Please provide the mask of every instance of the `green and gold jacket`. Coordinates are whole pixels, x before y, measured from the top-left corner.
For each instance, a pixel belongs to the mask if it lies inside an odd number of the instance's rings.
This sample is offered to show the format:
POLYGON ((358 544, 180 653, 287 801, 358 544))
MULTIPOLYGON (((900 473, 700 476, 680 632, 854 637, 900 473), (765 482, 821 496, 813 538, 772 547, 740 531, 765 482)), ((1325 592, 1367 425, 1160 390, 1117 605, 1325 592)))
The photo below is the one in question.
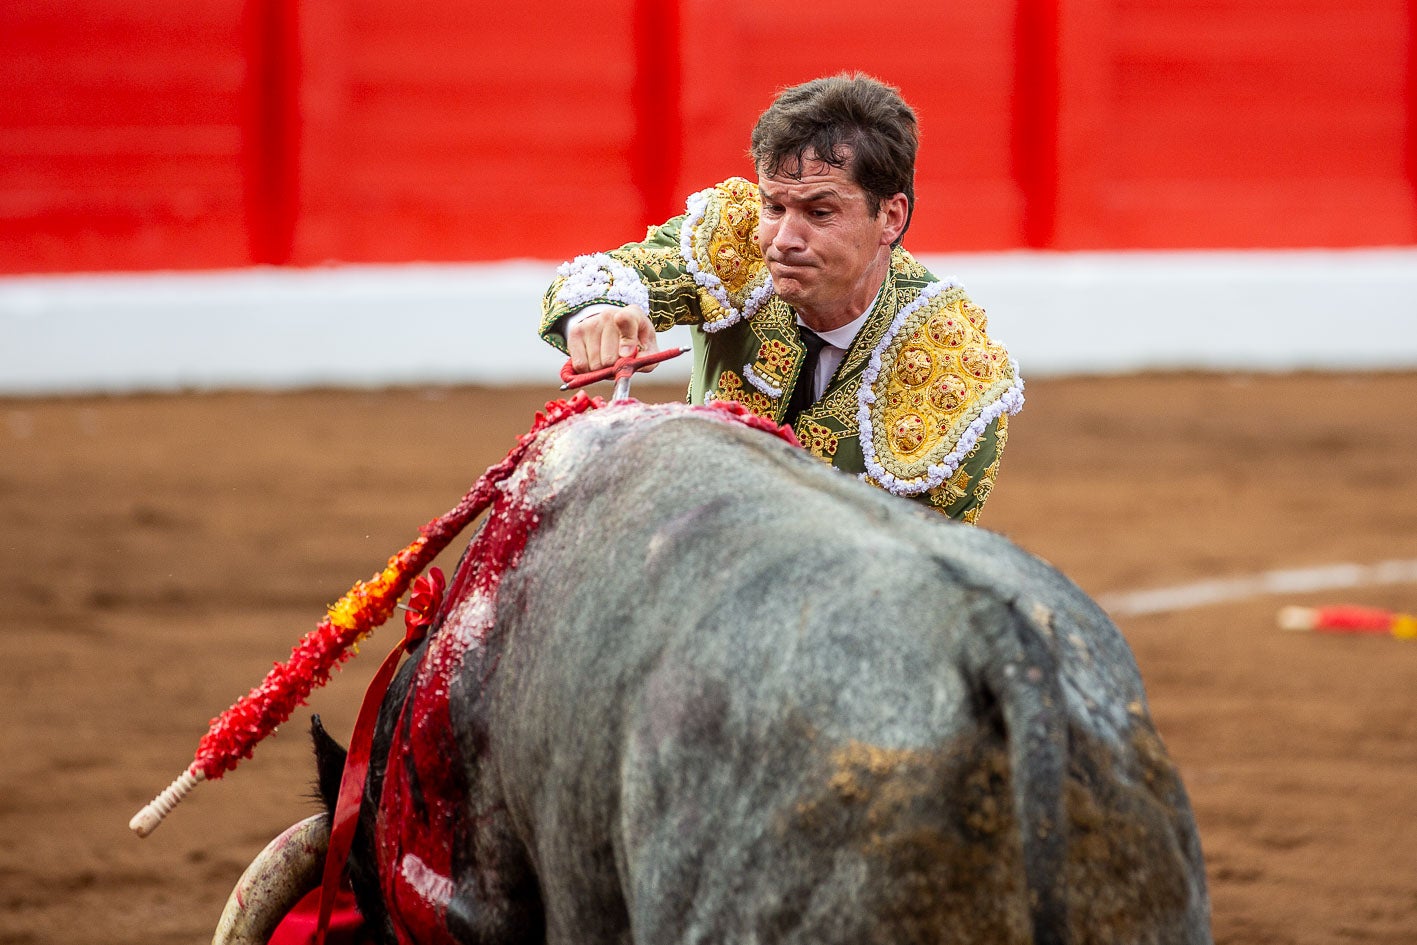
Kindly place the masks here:
MULTIPOLYGON (((954 518, 974 523, 993 486, 1007 437, 1007 419, 1023 405, 1023 382, 1005 349, 987 336, 985 314, 955 282, 938 280, 899 246, 893 250, 890 270, 868 317, 818 403, 803 412, 794 426, 799 440, 821 460, 898 495, 913 497, 954 518)), ((692 404, 726 398, 780 424, 805 354, 792 308, 776 296, 756 238, 759 207, 758 186, 739 177, 689 197, 686 213, 649 230, 644 241, 576 259, 561 266, 543 301, 542 338, 565 352, 562 320, 588 304, 640 304, 660 332, 676 324, 691 326, 694 362, 688 399, 692 404)))

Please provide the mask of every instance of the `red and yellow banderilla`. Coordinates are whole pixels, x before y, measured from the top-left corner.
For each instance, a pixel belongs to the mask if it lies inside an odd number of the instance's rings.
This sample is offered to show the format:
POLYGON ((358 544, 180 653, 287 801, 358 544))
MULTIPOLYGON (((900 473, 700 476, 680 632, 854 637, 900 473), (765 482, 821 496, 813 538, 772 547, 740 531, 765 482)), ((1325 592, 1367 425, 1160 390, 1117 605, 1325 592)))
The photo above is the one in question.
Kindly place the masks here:
POLYGON ((1281 629, 1295 631, 1314 631, 1327 633, 1389 635, 1401 639, 1417 639, 1417 616, 1378 608, 1354 605, 1335 605, 1315 608, 1296 606, 1288 606, 1281 609, 1276 618, 1281 629))

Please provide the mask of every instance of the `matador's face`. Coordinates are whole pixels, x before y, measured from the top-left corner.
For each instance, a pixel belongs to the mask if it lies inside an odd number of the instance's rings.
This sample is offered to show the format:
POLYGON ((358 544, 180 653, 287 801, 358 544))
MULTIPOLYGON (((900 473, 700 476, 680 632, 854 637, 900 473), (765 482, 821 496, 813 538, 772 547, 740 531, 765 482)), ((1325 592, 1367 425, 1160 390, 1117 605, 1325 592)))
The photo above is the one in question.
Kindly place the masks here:
POLYGON ((824 331, 846 324, 860 314, 878 290, 888 268, 891 245, 905 224, 907 202, 903 193, 881 203, 879 210, 872 214, 870 197, 845 168, 836 167, 809 156, 800 166, 786 162, 776 176, 758 176, 762 204, 757 235, 778 296, 793 306, 809 326, 824 331))

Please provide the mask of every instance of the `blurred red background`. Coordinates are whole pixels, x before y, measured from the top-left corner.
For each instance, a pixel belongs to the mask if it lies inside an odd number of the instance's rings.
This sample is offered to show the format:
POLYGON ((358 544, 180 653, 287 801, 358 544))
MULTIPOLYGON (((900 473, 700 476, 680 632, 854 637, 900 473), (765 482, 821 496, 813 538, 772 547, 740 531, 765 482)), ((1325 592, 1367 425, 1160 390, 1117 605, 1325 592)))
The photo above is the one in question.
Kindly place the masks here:
POLYGON ((13 0, 0 10, 0 270, 8 273, 209 268, 272 264, 562 258, 626 241, 681 209, 684 195, 732 174, 753 175, 744 153, 751 124, 779 87, 848 68, 864 70, 899 86, 922 118, 923 140, 910 247, 918 252, 1056 249, 1339 247, 1417 244, 1417 4, 1406 0, 1058 0, 957 4, 912 0, 864 7, 856 0, 822 0, 804 7, 702 0, 545 0, 534 5, 464 0, 124 0, 13 0))

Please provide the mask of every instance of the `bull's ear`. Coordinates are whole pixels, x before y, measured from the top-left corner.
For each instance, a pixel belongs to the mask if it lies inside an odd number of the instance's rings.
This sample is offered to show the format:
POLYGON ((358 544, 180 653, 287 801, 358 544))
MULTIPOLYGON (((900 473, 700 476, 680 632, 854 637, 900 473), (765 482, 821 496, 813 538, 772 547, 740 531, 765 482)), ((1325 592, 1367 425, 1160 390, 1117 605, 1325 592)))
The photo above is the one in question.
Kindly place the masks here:
POLYGON ((312 715, 311 733, 316 761, 318 796, 328 812, 334 812, 347 756, 347 752, 324 728, 318 715, 312 715))

